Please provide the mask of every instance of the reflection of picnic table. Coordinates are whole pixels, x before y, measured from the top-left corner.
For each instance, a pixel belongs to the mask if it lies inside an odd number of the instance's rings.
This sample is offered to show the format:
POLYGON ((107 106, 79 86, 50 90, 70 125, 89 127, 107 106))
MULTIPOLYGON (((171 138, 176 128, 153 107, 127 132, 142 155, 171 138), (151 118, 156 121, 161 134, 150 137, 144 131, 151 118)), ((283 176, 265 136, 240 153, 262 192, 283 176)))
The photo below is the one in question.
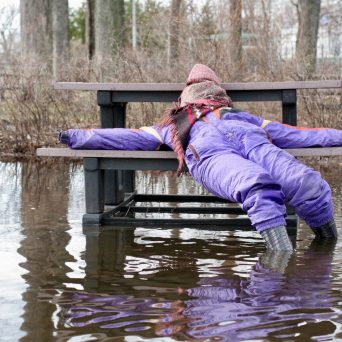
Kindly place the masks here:
MULTIPOLYGON (((146 206, 140 207, 133 206, 137 202, 228 202, 211 196, 163 195, 157 195, 135 194, 135 170, 177 170, 177 161, 173 152, 152 151, 101 151, 73 150, 58 148, 44 148, 37 151, 38 156, 63 157, 79 157, 84 159, 86 202, 86 213, 83 218, 83 224, 119 224, 142 225, 147 224, 206 225, 214 225, 240 227, 250 227, 250 220, 245 216, 235 217, 243 212, 237 207, 214 208, 184 207, 159 207, 155 209, 146 206), (182 218, 173 219, 137 218, 133 215, 123 216, 127 212, 134 214, 143 210, 163 212, 182 213, 223 213, 234 214, 234 218, 218 219, 209 218, 205 220, 182 218), (111 211, 105 211, 105 205, 111 206, 111 211)), ((76 90, 97 91, 97 98, 101 113, 101 128, 125 127, 126 111, 127 102, 176 102, 185 84, 143 83, 100 83, 60 82, 55 84, 55 89, 62 90, 76 90)), ((271 82, 243 83, 223 83, 222 87, 227 90, 233 102, 272 101, 282 102, 282 122, 291 125, 297 125, 297 90, 304 89, 328 89, 341 88, 341 81, 337 80, 325 81, 271 82)), ((295 149, 290 152, 297 156, 313 156, 342 155, 342 147, 332 147, 328 148, 315 148, 295 149)), ((297 220, 293 214, 288 216, 288 226, 297 226, 297 220)))

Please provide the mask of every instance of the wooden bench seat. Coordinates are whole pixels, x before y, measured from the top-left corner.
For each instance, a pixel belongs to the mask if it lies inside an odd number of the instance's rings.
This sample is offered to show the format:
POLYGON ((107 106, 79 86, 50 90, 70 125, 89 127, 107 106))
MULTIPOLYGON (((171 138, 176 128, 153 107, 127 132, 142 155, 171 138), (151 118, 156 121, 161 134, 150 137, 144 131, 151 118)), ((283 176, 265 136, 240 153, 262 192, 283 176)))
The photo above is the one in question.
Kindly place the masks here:
MULTIPOLYGON (((165 167, 165 170, 176 170, 178 163, 176 158, 176 154, 172 151, 139 151, 117 150, 75 150, 67 148, 38 148, 36 152, 37 156, 46 157, 84 158, 100 158, 111 159, 119 161, 123 160, 124 164, 130 160, 147 161, 151 160, 153 162, 173 161, 169 165, 169 167, 165 167)), ((286 149, 284 150, 297 157, 338 156, 342 156, 342 147, 315 147, 313 148, 286 149)), ((142 164, 137 168, 135 167, 132 169, 127 165, 120 165, 119 169, 131 170, 157 170, 154 168, 150 169, 142 164)))
MULTIPOLYGON (((57 90, 75 90, 98 91, 116 91, 121 93, 128 92, 138 92, 140 91, 148 93, 155 92, 166 92, 175 91, 180 92, 184 89, 185 85, 184 83, 118 83, 74 82, 56 82, 53 87, 57 90)), ((256 91, 279 90, 308 89, 315 89, 342 88, 342 80, 320 80, 316 81, 295 81, 273 82, 248 82, 222 83, 221 87, 230 92, 233 91, 256 91)))

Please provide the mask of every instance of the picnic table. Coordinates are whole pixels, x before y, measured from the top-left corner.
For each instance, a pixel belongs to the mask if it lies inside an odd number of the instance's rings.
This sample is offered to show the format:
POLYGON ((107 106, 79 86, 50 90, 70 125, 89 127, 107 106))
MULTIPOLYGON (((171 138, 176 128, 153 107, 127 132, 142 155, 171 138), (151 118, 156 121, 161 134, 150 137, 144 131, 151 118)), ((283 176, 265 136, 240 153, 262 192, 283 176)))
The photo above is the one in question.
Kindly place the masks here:
MULTIPOLYGON (((85 179, 86 211, 83 217, 83 224, 138 225, 196 225, 228 228, 251 229, 250 222, 241 209, 225 200, 212 196, 145 194, 137 194, 135 190, 135 170, 176 170, 178 165, 175 153, 168 151, 119 151, 97 150, 72 150, 65 148, 38 148, 37 156, 48 157, 83 158, 85 179), (234 216, 225 219, 153 218, 136 217, 135 213, 147 211, 151 213, 156 210, 160 212, 177 213, 222 213, 234 216), (135 204, 148 202, 183 203, 213 203, 212 207, 188 206, 165 206, 155 209, 150 206, 135 204), (215 207, 214 203, 227 203, 225 207, 215 207)), ((128 103, 137 102, 172 102, 177 100, 185 85, 181 83, 94 83, 72 82, 57 82, 54 86, 56 90, 81 91, 97 91, 97 102, 100 107, 100 128, 126 127, 126 109, 128 103)), ((341 89, 341 80, 326 80, 321 81, 262 82, 242 83, 223 83, 222 87, 227 91, 234 102, 245 102, 276 101, 281 103, 282 109, 282 116, 279 121, 291 125, 297 125, 297 91, 304 89, 341 89)), ((327 148, 308 148, 287 150, 295 156, 333 156, 342 155, 342 147, 331 147, 327 148)), ((296 228, 298 221, 296 216, 291 208, 288 209, 287 225, 289 229, 296 228)))

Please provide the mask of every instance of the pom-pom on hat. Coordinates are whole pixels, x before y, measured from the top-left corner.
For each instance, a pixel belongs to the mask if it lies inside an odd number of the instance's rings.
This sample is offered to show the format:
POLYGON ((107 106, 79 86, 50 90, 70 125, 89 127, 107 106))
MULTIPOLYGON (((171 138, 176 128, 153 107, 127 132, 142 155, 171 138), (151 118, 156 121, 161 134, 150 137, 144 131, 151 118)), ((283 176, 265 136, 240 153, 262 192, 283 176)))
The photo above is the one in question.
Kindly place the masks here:
POLYGON ((195 64, 191 70, 189 74, 188 78, 186 82, 186 85, 190 85, 195 83, 199 83, 205 81, 212 81, 218 85, 222 82, 221 81, 212 69, 211 70, 208 66, 201 64, 195 64))

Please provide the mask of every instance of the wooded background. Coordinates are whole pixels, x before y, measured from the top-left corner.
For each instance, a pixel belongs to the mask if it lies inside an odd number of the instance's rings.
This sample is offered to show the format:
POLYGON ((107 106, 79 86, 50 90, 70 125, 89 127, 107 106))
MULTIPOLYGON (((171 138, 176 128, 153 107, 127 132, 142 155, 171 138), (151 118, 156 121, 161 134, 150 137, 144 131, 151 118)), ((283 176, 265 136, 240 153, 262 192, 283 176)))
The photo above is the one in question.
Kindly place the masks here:
MULTIPOLYGON (((225 82, 301 80, 312 79, 340 79, 342 74, 342 40, 341 36, 342 18, 342 2, 337 0, 172 0, 168 1, 146 0, 86 0, 78 9, 69 9, 68 0, 20 0, 20 33, 13 23, 18 11, 14 8, 0 12, 0 52, 1 56, 0 73, 0 140, 6 148, 17 153, 25 153, 52 140, 49 136, 53 130, 72 126, 91 127, 98 124, 96 103, 94 94, 57 92, 51 86, 53 80, 76 81, 139 82, 183 82, 194 63, 203 63, 212 67, 225 82)), ((302 92, 299 98, 300 104, 299 123, 314 126, 326 126, 341 127, 341 95, 337 93, 322 93, 302 92)), ((157 105, 142 104, 130 107, 128 124, 134 126, 153 122, 162 112, 162 108, 157 105)), ((255 108, 259 115, 277 116, 278 105, 263 105, 255 108)))
MULTIPOLYGON (((276 21, 280 20, 287 26, 292 19, 292 25, 297 27, 295 54, 300 78, 310 77, 316 70, 317 43, 321 14, 328 11, 322 5, 320 0, 290 0, 286 9, 278 0, 237 0, 221 1, 207 0, 199 7, 199 1, 185 0, 172 0, 168 3, 150 0, 144 2, 117 0, 86 0, 80 9, 69 12, 68 0, 20 0, 20 22, 21 50, 23 57, 41 57, 51 62, 55 78, 62 78, 64 66, 70 59, 70 41, 74 42, 78 40, 83 49, 81 55, 89 60, 95 60, 98 65, 104 64, 116 56, 124 61, 128 50, 139 50, 153 55, 158 54, 163 65, 169 67, 169 73, 174 74, 173 68, 185 64, 187 68, 197 60, 217 65, 222 53, 231 67, 225 72, 231 80, 241 80, 244 76, 244 71, 252 64, 248 63, 248 54, 260 54, 259 48, 263 45, 267 57, 273 60, 280 56, 281 29, 276 21), (281 8, 284 13, 278 13, 281 8), (184 56, 188 62, 184 63, 184 56)), ((331 27, 341 13, 342 6, 335 2, 328 1, 325 5, 334 11, 333 15, 325 13, 325 20, 329 18, 331 27)), ((255 69, 255 63, 251 66, 255 69)))

